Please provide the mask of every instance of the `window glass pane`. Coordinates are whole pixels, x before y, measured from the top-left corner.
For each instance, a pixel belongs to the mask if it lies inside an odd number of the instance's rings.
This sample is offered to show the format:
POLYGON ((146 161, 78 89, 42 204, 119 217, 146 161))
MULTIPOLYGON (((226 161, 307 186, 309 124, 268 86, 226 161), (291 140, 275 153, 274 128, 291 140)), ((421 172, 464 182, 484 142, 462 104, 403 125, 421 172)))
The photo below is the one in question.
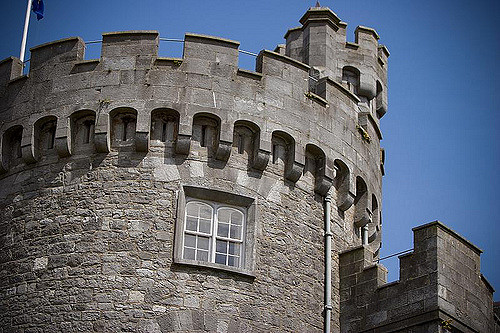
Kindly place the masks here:
POLYGON ((208 261, 208 251, 201 250, 197 250, 197 260, 202 261, 208 261))
POLYGON ((230 219, 230 210, 229 210, 225 208, 222 208, 218 210, 218 219, 220 222, 224 222, 228 223, 230 219))
POLYGON ((218 254, 216 254, 215 262, 221 264, 226 264, 226 255, 218 254))
POLYGON ((216 251, 217 253, 221 253, 226 254, 227 252, 227 243, 226 241, 218 240, 216 242, 216 251))
POLYGON ((196 217, 198 216, 199 204, 195 202, 190 202, 186 205, 186 209, 187 215, 188 215, 196 217))
POLYGON ((184 248, 184 259, 193 259, 194 261, 195 257, 195 251, 194 249, 184 248))
POLYGON ((228 237, 229 229, 229 225, 224 223, 219 223, 218 226, 218 230, 217 235, 221 237, 228 237))
POLYGON ((240 245, 239 243, 229 242, 229 252, 227 253, 234 255, 240 255, 240 245))
POLYGON ((243 218, 243 214, 241 212, 237 211, 233 211, 231 215, 231 223, 234 224, 238 225, 242 225, 243 218))
POLYGON ((206 219, 212 219, 212 208, 209 206, 205 205, 201 205, 200 208, 200 217, 206 219))
POLYGON ((203 233, 210 234, 211 234, 211 220, 200 219, 199 222, 199 231, 203 233))
POLYGON ((232 225, 231 227, 230 238, 241 240, 241 228, 240 226, 236 226, 232 225))
POLYGON ((192 217, 187 217, 186 220, 186 230, 195 231, 197 231, 197 219, 192 217))
POLYGON ((208 250, 209 248, 209 239, 208 237, 204 237, 198 236, 198 244, 197 248, 199 249, 208 250))
POLYGON ((184 241, 184 245, 188 247, 195 248, 196 246, 196 236, 186 234, 185 237, 184 241))
POLYGON ((230 256, 228 258, 228 265, 231 266, 238 267, 239 265, 239 259, 238 257, 230 256))

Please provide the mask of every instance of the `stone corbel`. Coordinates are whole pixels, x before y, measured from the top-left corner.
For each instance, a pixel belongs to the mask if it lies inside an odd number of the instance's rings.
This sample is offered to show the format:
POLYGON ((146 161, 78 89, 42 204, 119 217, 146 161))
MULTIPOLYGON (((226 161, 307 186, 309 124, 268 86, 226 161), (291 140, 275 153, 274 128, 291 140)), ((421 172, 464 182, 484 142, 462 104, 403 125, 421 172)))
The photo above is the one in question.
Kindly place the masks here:
POLYGON ((135 145, 136 151, 141 152, 148 152, 149 148, 150 136, 150 115, 142 112, 139 112, 137 120, 137 124, 135 136, 135 145))
POLYGON ((270 157, 271 153, 271 143, 267 141, 255 140, 254 145, 254 149, 251 164, 250 166, 254 169, 261 171, 265 170, 269 162, 270 157))
POLYGON ((305 164, 305 155, 302 153, 306 150, 301 146, 296 141, 291 153, 285 166, 285 179, 286 179, 294 183, 298 181, 302 174, 305 164))
POLYGON ((321 176, 316 178, 314 191, 318 194, 322 196, 325 196, 328 192, 331 187, 333 182, 332 179, 326 176, 321 176))
POLYGON ((380 231, 379 233, 376 229, 369 237, 368 240, 369 243, 371 243, 376 240, 379 239, 380 241, 380 231))
POLYGON ((23 161, 27 164, 32 164, 37 162, 37 158, 34 150, 34 146, 33 141, 34 141, 33 134, 34 136, 33 129, 34 125, 30 122, 29 126, 26 126, 23 131, 23 135, 21 143, 21 152, 23 161))
POLYGON ((368 209, 364 209, 359 215, 355 216, 355 221, 354 223, 355 227, 362 227, 366 225, 371 222, 371 213, 368 209))
POLYGON ((232 142, 219 140, 219 142, 216 150, 215 157, 217 160, 226 161, 228 160, 231 153, 232 147, 232 142))
POLYGON ((290 181, 294 183, 298 181, 298 180, 302 174, 304 166, 304 164, 296 161, 294 161, 290 163, 285 167, 285 178, 290 181))
POLYGON ((110 122, 108 113, 97 117, 96 121, 94 139, 94 143, 96 152, 101 153, 110 153, 110 139, 109 122, 110 122))
POLYGON ((353 204, 355 199, 355 195, 353 192, 349 191, 346 192, 342 194, 339 194, 338 203, 338 208, 342 211, 347 211, 353 204))
POLYGON ((190 150, 191 136, 192 135, 182 134, 178 134, 177 140, 175 146, 175 153, 181 155, 188 155, 190 150))
POLYGON ((216 150, 215 155, 216 160, 227 161, 229 158, 231 153, 232 147, 233 131, 231 126, 226 126, 222 125, 221 128, 220 136, 216 150))
POLYGON ((63 121, 60 122, 60 126, 57 126, 56 130, 55 147, 59 157, 67 157, 71 155, 71 135, 69 135, 69 128, 68 124, 70 119, 66 119, 66 123, 63 121))
POLYGON ((146 132, 142 131, 136 131, 135 136, 135 143, 136 151, 141 152, 148 152, 149 148, 149 131, 146 132))

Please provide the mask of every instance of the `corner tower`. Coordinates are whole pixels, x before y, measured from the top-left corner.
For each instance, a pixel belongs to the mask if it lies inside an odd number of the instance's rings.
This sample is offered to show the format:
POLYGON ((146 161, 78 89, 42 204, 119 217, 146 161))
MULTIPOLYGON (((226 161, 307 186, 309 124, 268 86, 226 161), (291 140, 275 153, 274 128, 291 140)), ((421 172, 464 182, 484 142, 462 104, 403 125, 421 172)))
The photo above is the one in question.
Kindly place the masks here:
POLYGON ((379 120, 386 110, 386 88, 387 50, 378 44, 375 30, 359 27, 355 44, 345 42, 345 24, 328 8, 310 8, 301 20, 302 26, 286 33, 287 46, 259 52, 255 72, 238 68, 239 42, 217 37, 186 33, 182 59, 158 57, 159 34, 155 31, 133 31, 104 33, 100 59, 84 60, 84 43, 78 36, 33 47, 29 74, 22 75, 22 64, 14 57, 0 62, 0 277, 4 282, 0 287, 0 326, 3 332, 33 331, 68 332, 78 331, 195 332, 321 332, 324 325, 323 312, 329 312, 334 332, 340 327, 339 252, 364 243, 378 257, 381 231, 381 186, 383 166, 379 120), (332 264, 327 263, 324 238, 332 240, 332 264), (325 211, 325 196, 332 205, 325 211))

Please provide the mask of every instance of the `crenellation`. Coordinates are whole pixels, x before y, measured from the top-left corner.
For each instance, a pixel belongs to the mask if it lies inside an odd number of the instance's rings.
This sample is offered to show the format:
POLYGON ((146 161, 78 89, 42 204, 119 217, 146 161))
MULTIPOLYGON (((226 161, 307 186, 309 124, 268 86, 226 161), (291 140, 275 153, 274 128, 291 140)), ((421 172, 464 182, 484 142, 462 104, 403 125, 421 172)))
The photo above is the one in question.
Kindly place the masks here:
MULTIPOLYGON (((23 65, 19 58, 13 57, 12 56, 0 61, 0 87, 7 85, 10 81, 17 78, 21 76, 23 71, 23 65)), ((3 88, 1 88, 0 93, 2 92, 3 88)))
POLYGON ((477 248, 442 224, 436 221, 414 229, 414 251, 400 256, 400 280, 386 285, 386 271, 382 266, 370 264, 366 259, 371 257, 371 250, 365 247, 356 248, 340 254, 340 277, 341 287, 345 292, 341 294, 341 304, 346 304, 341 313, 341 323, 342 331, 347 332, 353 321, 357 322, 359 331, 371 330, 383 331, 414 327, 416 325, 425 325, 425 327, 439 327, 444 320, 449 320, 451 326, 463 332, 491 332, 493 322, 489 317, 493 311, 492 290, 482 283, 479 272, 461 279, 461 274, 476 269, 476 265, 467 263, 463 258, 480 256, 477 248), (462 251, 460 255, 448 252, 448 244, 454 244, 453 248, 462 251), (377 288, 365 281, 376 281, 377 288), (385 313, 381 316, 380 309, 384 309, 385 313), (357 303, 359 299, 363 299, 362 303, 357 303), (369 298, 371 302, 364 302, 369 298), (369 303, 368 307, 362 306, 369 303))
POLYGON ((37 75, 43 75, 46 81, 48 77, 53 77, 49 74, 55 70, 50 66, 60 65, 60 67, 66 69, 65 63, 70 63, 81 61, 83 62, 85 46, 84 41, 79 37, 73 37, 64 39, 47 43, 34 47, 30 49, 31 56, 30 61, 30 76, 34 71, 43 70, 42 74, 37 75))

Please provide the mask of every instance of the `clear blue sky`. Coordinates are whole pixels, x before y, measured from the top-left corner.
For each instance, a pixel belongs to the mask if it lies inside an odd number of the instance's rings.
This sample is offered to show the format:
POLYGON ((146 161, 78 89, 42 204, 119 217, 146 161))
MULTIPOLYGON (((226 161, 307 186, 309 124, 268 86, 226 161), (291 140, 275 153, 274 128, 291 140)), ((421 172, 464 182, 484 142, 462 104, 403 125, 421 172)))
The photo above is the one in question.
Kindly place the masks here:
MULTIPOLYGON (((348 26, 348 39, 352 41, 354 28, 359 24, 375 28, 391 52, 389 63, 389 109, 382 121, 383 141, 387 156, 383 198, 383 256, 413 247, 411 227, 438 219, 483 249, 482 272, 495 287, 500 290, 499 246, 500 218, 495 212, 500 206, 500 130, 500 97, 500 40, 496 23, 500 17, 500 1, 414 0, 355 0, 323 1, 321 5, 330 7, 348 26)), ((298 20, 307 9, 315 4, 315 0, 223 1, 112 0, 104 1, 45 0, 45 18, 38 22, 32 16, 27 47, 70 36, 80 36, 86 41, 100 39, 102 32, 146 29, 159 30, 161 37, 182 38, 186 31, 219 36, 241 41, 241 49, 257 52, 263 49, 274 49, 275 45, 284 41, 283 36, 287 29, 299 25, 298 20)), ((0 24, 1 30, 0 59, 13 55, 18 57, 27 0, 2 0, 0 4, 0 24)), ((181 56, 181 44, 161 42, 160 50, 161 56, 181 56)), ((398 259, 387 262, 391 281, 398 278, 398 259)), ((86 58, 98 58, 100 45, 89 45, 86 58)), ((251 69, 253 59, 242 56, 241 66, 251 69)), ((500 300, 500 292, 496 292, 495 299, 500 300)))

